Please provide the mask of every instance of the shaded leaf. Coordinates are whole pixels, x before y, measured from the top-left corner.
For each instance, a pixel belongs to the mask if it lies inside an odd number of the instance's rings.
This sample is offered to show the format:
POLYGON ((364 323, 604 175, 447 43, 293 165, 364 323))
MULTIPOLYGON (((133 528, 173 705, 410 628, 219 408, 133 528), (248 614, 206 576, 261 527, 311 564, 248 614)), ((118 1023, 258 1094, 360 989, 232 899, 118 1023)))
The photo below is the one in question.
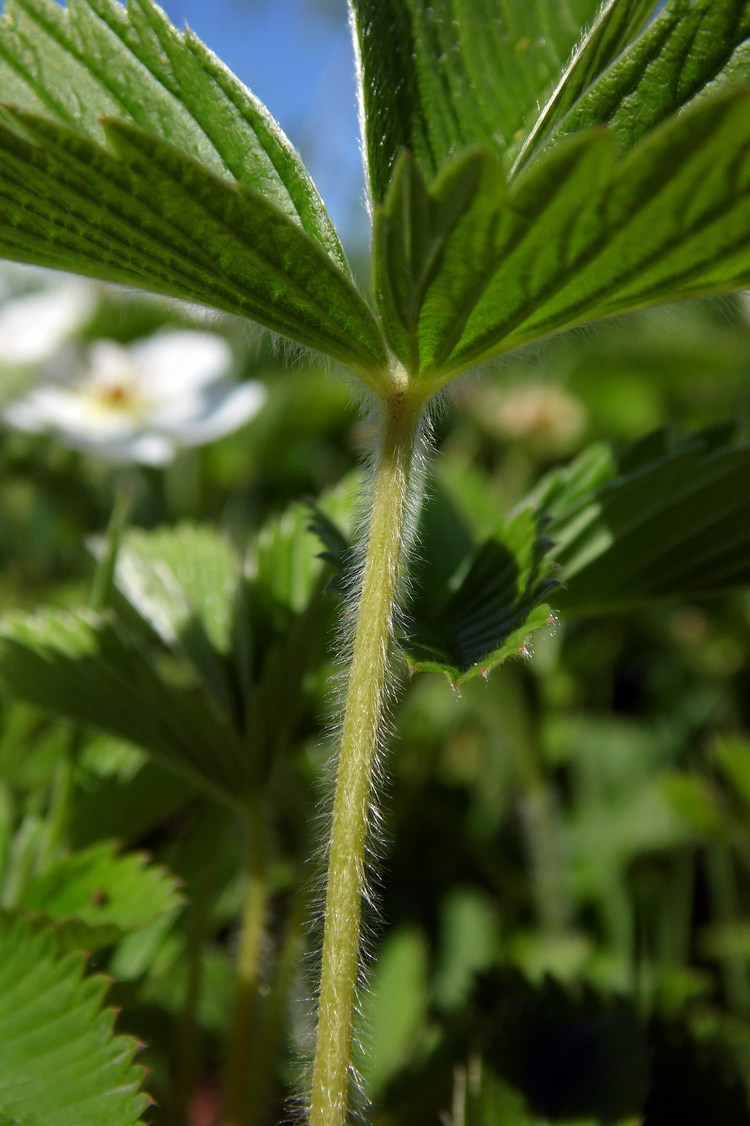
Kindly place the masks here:
POLYGON ((141 1069, 132 1064, 136 1041, 112 1034, 113 1013, 101 1009, 106 983, 103 978, 81 979, 82 959, 76 955, 57 957, 51 932, 35 931, 29 925, 0 917, 0 1043, 0 1114, 6 1121, 33 1126, 130 1126, 138 1121, 149 1100, 139 1093, 142 1077, 141 1069))
POLYGON ((203 783, 233 802, 252 790, 255 779, 254 764, 247 759, 235 728, 188 684, 183 686, 166 665, 154 663, 153 656, 130 637, 110 614, 99 615, 83 610, 68 613, 51 610, 32 615, 19 615, 5 619, 0 630, 0 686, 4 692, 37 707, 83 725, 96 727, 141 746, 175 769, 203 783))
POLYGON ((4 124, 0 124, 0 149, 3 159, 0 187, 0 253, 7 257, 145 288, 245 316, 352 366, 376 386, 386 363, 378 328, 362 297, 326 252, 271 201, 255 189, 225 181, 167 142, 122 121, 106 122, 107 149, 64 125, 19 111, 6 111, 4 124))
POLYGON ((425 937, 417 928, 404 926, 395 929, 382 944, 379 951, 371 987, 363 1004, 363 1025, 367 1031, 367 1048, 357 1053, 357 1064, 369 1091, 379 1092, 413 1054, 425 1022, 427 1006, 428 951, 425 937))
MULTIPOLYGON (((507 659, 530 653, 525 644, 533 630, 550 625, 550 610, 546 602, 557 585, 546 557, 551 542, 541 533, 537 515, 528 508, 477 547, 468 537, 455 540, 444 526, 434 535, 440 516, 430 517, 434 506, 428 502, 423 513, 419 536, 425 565, 416 560, 410 580, 411 593, 404 610, 405 629, 398 633, 398 643, 411 670, 444 672, 455 685, 489 671, 507 659)), ((339 585, 343 585, 352 554, 347 540, 337 525, 317 509, 313 527, 327 547, 326 557, 337 572, 339 585)))
POLYGON ((555 542, 554 555, 564 587, 555 595, 555 606, 567 615, 618 609, 659 598, 695 598, 724 592, 750 583, 750 501, 746 487, 750 465, 750 446, 728 443, 725 430, 701 432, 685 442, 675 443, 666 432, 659 432, 624 455, 619 466, 601 446, 594 455, 586 454, 568 470, 551 474, 535 496, 542 510, 552 518, 548 533, 555 542), (593 489, 584 484, 594 461, 599 462, 593 489))
POLYGON ((551 542, 540 532, 537 516, 528 509, 473 551, 450 581, 441 605, 423 617, 416 602, 409 632, 402 642, 405 657, 410 666, 417 669, 444 672, 457 684, 481 673, 486 673, 510 657, 528 654, 526 643, 531 632, 550 623, 550 609, 546 602, 558 582, 551 576, 546 556, 551 542))

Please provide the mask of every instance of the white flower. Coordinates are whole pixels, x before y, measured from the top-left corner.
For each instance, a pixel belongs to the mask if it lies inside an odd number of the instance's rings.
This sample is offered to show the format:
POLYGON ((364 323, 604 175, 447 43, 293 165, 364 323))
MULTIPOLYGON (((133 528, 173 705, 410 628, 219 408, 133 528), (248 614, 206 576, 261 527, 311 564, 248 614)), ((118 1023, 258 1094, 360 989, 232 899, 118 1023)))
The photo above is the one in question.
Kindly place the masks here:
POLYGON ((50 432, 70 448, 92 451, 113 462, 164 465, 171 460, 180 446, 203 445, 241 426, 259 411, 265 399, 265 388, 258 381, 235 384, 225 379, 232 365, 232 353, 225 339, 213 333, 187 330, 167 332, 124 346, 103 339, 90 345, 72 378, 47 382, 6 407, 2 416, 11 427, 30 432, 50 432))
MULTIPOLYGON (((0 308, 0 364, 7 367, 39 364, 53 356, 90 320, 97 302, 94 287, 81 279, 63 275, 49 284, 18 296, 10 296, 0 308)), ((8 296, 6 284, 4 297, 8 296)))

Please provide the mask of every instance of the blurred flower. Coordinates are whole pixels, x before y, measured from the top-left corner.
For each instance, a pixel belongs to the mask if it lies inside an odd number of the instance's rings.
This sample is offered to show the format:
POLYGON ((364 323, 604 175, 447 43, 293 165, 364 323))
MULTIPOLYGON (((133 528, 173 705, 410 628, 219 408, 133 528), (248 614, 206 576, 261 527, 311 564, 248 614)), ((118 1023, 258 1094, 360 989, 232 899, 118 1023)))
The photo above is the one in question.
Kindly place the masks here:
POLYGON ((477 415, 485 429, 497 437, 527 442, 536 449, 553 455, 565 452, 575 447, 583 435, 586 425, 586 413, 582 403, 563 388, 551 383, 520 383, 505 389, 488 389, 477 404, 477 415))
POLYGON ((41 287, 17 296, 12 294, 9 283, 13 278, 3 278, 2 295, 5 299, 0 311, 0 364, 6 367, 36 365, 52 357, 90 320, 96 306, 96 295, 94 287, 84 280, 62 275, 46 284, 49 275, 39 270, 39 276, 46 283, 41 287))
POLYGON ((232 365, 232 353, 225 339, 213 333, 186 330, 166 332, 123 346, 107 340, 96 341, 85 350, 70 377, 50 379, 4 409, 1 416, 9 426, 28 432, 50 432, 70 448, 91 451, 115 463, 168 464, 180 447, 206 444, 240 427, 260 410, 267 392, 259 382, 233 383, 226 378, 232 365))

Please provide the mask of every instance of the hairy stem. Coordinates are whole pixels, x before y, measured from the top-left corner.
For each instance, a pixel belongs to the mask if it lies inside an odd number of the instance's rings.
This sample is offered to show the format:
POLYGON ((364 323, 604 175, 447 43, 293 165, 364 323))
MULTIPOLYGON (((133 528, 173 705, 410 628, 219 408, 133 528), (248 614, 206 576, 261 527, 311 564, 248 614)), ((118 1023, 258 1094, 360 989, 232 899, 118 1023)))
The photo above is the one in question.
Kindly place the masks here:
POLYGON ((247 1095, 258 992, 263 937, 265 928, 268 895, 265 823, 262 800, 249 802, 247 809, 248 850, 247 857, 247 878, 237 963, 237 987, 234 1016, 230 1040, 230 1053, 227 1070, 224 1115, 224 1126, 248 1126, 257 1120, 259 1108, 250 1106, 247 1095))
POLYGON ((385 403, 381 442, 375 472, 369 529, 344 710, 330 837, 317 1033, 310 1112, 310 1126, 343 1126, 347 1118, 354 1008, 361 954, 360 921, 365 885, 366 856, 375 758, 383 720, 389 649, 394 612, 405 549, 415 449, 419 434, 421 407, 404 392, 397 392, 385 403))

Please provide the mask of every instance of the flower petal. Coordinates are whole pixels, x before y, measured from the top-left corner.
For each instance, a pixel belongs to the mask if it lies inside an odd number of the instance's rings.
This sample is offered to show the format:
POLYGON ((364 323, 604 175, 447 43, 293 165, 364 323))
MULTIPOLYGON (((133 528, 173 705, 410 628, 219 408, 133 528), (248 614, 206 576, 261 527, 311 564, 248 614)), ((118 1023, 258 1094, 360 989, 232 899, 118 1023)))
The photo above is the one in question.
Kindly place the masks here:
POLYGON ((268 396, 265 386, 256 380, 237 385, 215 389, 204 397, 201 414, 190 420, 169 422, 164 415, 160 422, 160 428, 171 435, 178 445, 199 445, 213 441, 241 427, 259 412, 268 396))
POLYGON ((89 284, 72 279, 62 285, 17 297, 0 308, 0 365, 29 365, 42 362, 52 356, 74 333, 82 328, 91 317, 95 304, 94 290, 89 284))
POLYGON ((92 453, 113 464, 140 464, 158 467, 168 464, 175 457, 176 447, 167 436, 150 432, 140 434, 124 435, 114 439, 101 435, 87 435, 80 431, 61 432, 57 436, 68 448, 92 453))
POLYGON ((130 348, 132 360, 152 399, 156 400, 179 396, 195 389, 207 386, 226 375, 234 364, 232 351, 225 338, 213 333, 189 330, 160 333, 152 337, 135 342, 130 348))

